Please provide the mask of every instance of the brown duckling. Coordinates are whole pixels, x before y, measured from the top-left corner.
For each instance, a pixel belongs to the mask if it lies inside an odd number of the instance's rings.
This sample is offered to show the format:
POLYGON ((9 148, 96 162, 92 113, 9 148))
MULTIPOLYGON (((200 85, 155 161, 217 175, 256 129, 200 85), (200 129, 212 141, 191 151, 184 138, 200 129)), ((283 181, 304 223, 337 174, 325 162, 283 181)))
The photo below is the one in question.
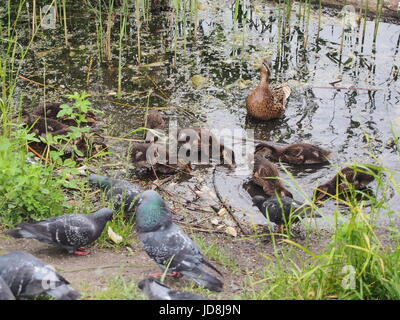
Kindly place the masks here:
POLYGON ((65 124, 55 119, 49 118, 45 119, 44 117, 36 116, 32 116, 28 115, 28 118, 27 123, 30 128, 31 126, 31 131, 35 132, 38 136, 41 136, 47 134, 45 133, 50 133, 54 136, 59 135, 64 135, 71 131, 71 129, 65 124))
POLYGON ((315 191, 315 197, 316 201, 319 201, 329 197, 331 195, 333 196, 337 194, 340 194, 349 189, 349 184, 353 185, 354 189, 358 190, 362 189, 367 185, 374 180, 374 175, 378 174, 378 170, 370 168, 356 166, 355 168, 351 167, 347 167, 343 169, 331 179, 327 182, 317 187, 315 191))
POLYGON ((157 129, 164 130, 165 128, 165 122, 159 112, 155 110, 154 110, 150 112, 149 113, 147 117, 147 128, 152 129, 157 129))
POLYGON ((172 174, 182 170, 190 171, 189 164, 184 164, 176 160, 174 162, 178 163, 170 163, 170 156, 164 145, 153 143, 137 143, 139 144, 134 144, 131 155, 131 159, 134 165, 138 168, 144 168, 151 169, 157 172, 164 174, 172 174))
POLYGON ((275 197, 277 193, 280 197, 288 197, 293 198, 292 192, 288 191, 282 182, 279 178, 279 172, 276 166, 264 157, 255 154, 254 159, 254 166, 252 180, 255 184, 263 188, 266 195, 275 197))
POLYGON ((209 130, 205 128, 183 128, 178 131, 178 142, 184 149, 189 150, 193 152, 199 152, 196 156, 198 161, 201 163, 203 159, 207 161, 212 158, 218 154, 219 159, 224 163, 231 167, 235 166, 234 151, 227 147, 209 130))
MULTIPOLYGON (((154 130, 162 134, 165 128, 165 122, 159 112, 155 110, 152 110, 147 116, 146 124, 147 128, 154 130)), ((145 141, 148 142, 155 142, 159 139, 156 132, 148 130, 146 136, 145 141)))
MULTIPOLYGON (((72 119, 68 119, 66 116, 58 118, 57 116, 60 111, 62 110, 61 105, 65 104, 61 102, 55 102, 53 103, 47 103, 44 108, 42 104, 36 107, 33 111, 33 115, 42 117, 51 118, 59 121, 66 125, 71 126, 75 126, 77 125, 76 121, 72 119)), ((87 121, 87 125, 91 126, 97 122, 95 119, 95 114, 90 111, 86 113, 85 117, 87 121)))
POLYGON ((262 120, 268 120, 276 118, 279 118, 284 111, 286 106, 287 100, 291 92, 290 86, 284 85, 277 85, 272 88, 269 84, 269 79, 271 74, 272 64, 270 60, 264 60, 260 68, 261 76, 260 82, 258 85, 250 94, 246 99, 246 106, 248 114, 253 117, 262 120))
POLYGON ((267 143, 261 143, 256 146, 255 151, 256 154, 261 155, 272 161, 286 162, 292 164, 314 164, 327 162, 330 159, 331 151, 326 150, 314 145, 305 143, 299 143, 293 144, 283 147, 276 147, 271 144, 267 143))

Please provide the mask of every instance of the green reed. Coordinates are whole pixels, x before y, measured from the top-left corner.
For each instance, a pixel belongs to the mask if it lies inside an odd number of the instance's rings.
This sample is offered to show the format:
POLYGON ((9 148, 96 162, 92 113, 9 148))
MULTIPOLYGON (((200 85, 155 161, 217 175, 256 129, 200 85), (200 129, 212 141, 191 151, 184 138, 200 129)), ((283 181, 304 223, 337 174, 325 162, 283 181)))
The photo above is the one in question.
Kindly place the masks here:
POLYGON ((63 16, 64 31, 65 45, 67 47, 69 46, 68 39, 67 21, 66 4, 66 0, 62 0, 63 16))
POLYGON ((375 24, 374 29, 374 33, 373 40, 375 43, 377 35, 379 26, 382 13, 383 6, 384 2, 384 0, 377 0, 376 13, 375 24))
POLYGON ((117 97, 121 99, 122 91, 122 66, 123 68, 122 61, 122 52, 123 50, 122 45, 122 41, 125 35, 126 29, 127 20, 128 12, 128 0, 123 0, 122 17, 122 22, 120 21, 119 45, 119 50, 118 71, 118 80, 117 97))
POLYGON ((137 29, 137 62, 140 66, 141 62, 141 25, 142 23, 140 11, 140 6, 141 0, 136 0, 135 11, 135 21, 137 29))

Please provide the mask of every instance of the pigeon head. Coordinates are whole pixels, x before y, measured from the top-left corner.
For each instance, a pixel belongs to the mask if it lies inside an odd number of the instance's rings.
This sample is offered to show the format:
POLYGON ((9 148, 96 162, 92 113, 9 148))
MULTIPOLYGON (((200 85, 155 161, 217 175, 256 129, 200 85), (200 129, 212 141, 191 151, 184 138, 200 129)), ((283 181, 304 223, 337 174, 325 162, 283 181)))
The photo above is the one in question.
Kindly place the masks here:
POLYGON ((94 213, 94 214, 96 217, 102 219, 100 220, 109 221, 112 219, 113 215, 113 210, 107 208, 103 208, 94 213))
POLYGON ((145 190, 141 195, 138 204, 141 205, 146 206, 151 204, 155 205, 159 204, 160 205, 164 202, 161 196, 156 191, 152 190, 145 190))
POLYGON ((88 180, 90 185, 99 187, 102 189, 109 187, 111 182, 109 178, 105 176, 97 175, 93 174, 89 176, 88 180))
POLYGON ((253 204, 259 208, 262 208, 263 203, 267 200, 266 199, 264 196, 261 196, 257 195, 259 196, 254 196, 252 199, 253 204))
POLYGON ((136 225, 139 231, 152 231, 156 230, 162 226, 166 223, 170 222, 169 210, 166 204, 160 195, 155 191, 151 190, 147 190, 141 194, 138 205, 135 217, 136 225))

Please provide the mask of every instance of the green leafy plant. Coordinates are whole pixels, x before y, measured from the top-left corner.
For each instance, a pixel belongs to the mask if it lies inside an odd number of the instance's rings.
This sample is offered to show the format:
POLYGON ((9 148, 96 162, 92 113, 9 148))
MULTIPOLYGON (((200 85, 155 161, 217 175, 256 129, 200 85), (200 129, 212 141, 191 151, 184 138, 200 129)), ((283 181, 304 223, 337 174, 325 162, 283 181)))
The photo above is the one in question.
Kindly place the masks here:
POLYGON ((80 127, 82 123, 88 123, 87 116, 88 113, 100 113, 100 111, 95 109, 91 107, 91 102, 87 99, 91 95, 85 92, 78 93, 74 92, 76 93, 70 95, 66 95, 66 97, 75 101, 72 105, 64 104, 60 106, 61 109, 57 115, 58 119, 67 116, 66 119, 70 119, 75 121, 78 127, 80 127))
POLYGON ((62 190, 63 181, 55 175, 53 166, 46 166, 39 162, 31 161, 27 161, 27 153, 23 147, 27 142, 25 141, 35 139, 31 134, 27 133, 25 129, 19 129, 12 133, 12 138, 0 137, 0 192, 2 195, 0 202, 0 220, 3 225, 11 226, 21 221, 38 220, 52 216, 60 215, 64 209, 70 207, 65 200, 62 190))

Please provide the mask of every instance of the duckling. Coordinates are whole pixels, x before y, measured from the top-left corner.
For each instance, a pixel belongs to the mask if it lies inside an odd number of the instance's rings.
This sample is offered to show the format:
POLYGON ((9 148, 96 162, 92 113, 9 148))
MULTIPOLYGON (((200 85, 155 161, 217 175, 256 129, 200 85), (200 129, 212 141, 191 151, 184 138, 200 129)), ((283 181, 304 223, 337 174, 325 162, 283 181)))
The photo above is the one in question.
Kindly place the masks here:
MULTIPOLYGON (((33 115, 36 116, 50 118, 59 121, 68 126, 75 126, 77 125, 76 121, 72 119, 68 119, 66 116, 62 117, 57 117, 58 113, 62 110, 61 106, 65 103, 59 102, 56 102, 52 103, 47 103, 44 108, 42 104, 36 107, 33 111, 33 115)), ((97 122, 95 119, 95 115, 92 111, 88 111, 85 116, 88 125, 90 126, 97 122)))
POLYGON ((328 161, 330 157, 332 152, 311 144, 305 143, 299 143, 293 144, 283 147, 277 147, 272 145, 268 143, 261 143, 256 146, 255 151, 256 154, 261 155, 272 161, 277 161, 284 162, 292 164, 314 164, 326 162, 328 161))
POLYGON ((160 139, 159 138, 157 133, 163 134, 164 132, 165 126, 165 122, 159 112, 155 110, 153 110, 148 114, 146 122, 148 128, 152 130, 148 130, 146 136, 145 141, 148 142, 156 142, 160 139))
POLYGON ((31 130, 37 134, 38 136, 42 136, 46 134, 47 133, 51 133, 53 136, 64 135, 71 131, 71 129, 66 125, 57 120, 50 118, 45 119, 45 118, 37 116, 36 117, 27 116, 29 117, 27 123, 30 127, 31 125, 31 130))
POLYGON ((352 184, 355 189, 359 190, 363 188, 375 179, 374 175, 378 174, 378 170, 370 168, 357 166, 355 167, 347 167, 343 169, 331 179, 327 182, 319 186, 315 190, 315 198, 317 202, 323 200, 331 195, 336 195, 336 191, 339 195, 348 189, 349 189, 349 184, 352 184))
POLYGON ((255 155, 254 160, 254 167, 252 179, 253 183, 263 188, 266 195, 271 196, 276 196, 276 194, 282 197, 287 197, 294 198, 291 192, 287 190, 281 180, 279 180, 279 173, 277 167, 267 159, 259 155, 255 155))
POLYGON ((260 83, 250 94, 246 99, 246 106, 248 114, 253 117, 262 120, 268 120, 276 118, 279 118, 284 111, 286 106, 287 100, 291 92, 290 86, 284 85, 277 85, 273 87, 269 87, 269 80, 272 68, 272 64, 270 60, 264 60, 260 68, 261 76, 260 83))
POLYGON ((182 163, 178 160, 174 160, 178 163, 170 163, 170 156, 168 152, 166 147, 160 144, 152 143, 139 143, 133 145, 131 156, 131 160, 137 168, 143 168, 152 169, 156 172, 164 174, 172 174, 178 171, 183 170, 190 171, 190 165, 182 163))
POLYGON ((218 153, 220 160, 231 168, 233 168, 235 164, 235 159, 233 150, 227 147, 209 130, 205 128, 184 128, 178 131, 178 142, 186 151, 197 152, 196 158, 201 164, 204 160, 207 161, 214 157, 218 153))
POLYGON ((159 112, 155 110, 154 110, 150 112, 147 117, 147 127, 150 129, 157 129, 164 130, 165 128, 165 122, 159 112))

